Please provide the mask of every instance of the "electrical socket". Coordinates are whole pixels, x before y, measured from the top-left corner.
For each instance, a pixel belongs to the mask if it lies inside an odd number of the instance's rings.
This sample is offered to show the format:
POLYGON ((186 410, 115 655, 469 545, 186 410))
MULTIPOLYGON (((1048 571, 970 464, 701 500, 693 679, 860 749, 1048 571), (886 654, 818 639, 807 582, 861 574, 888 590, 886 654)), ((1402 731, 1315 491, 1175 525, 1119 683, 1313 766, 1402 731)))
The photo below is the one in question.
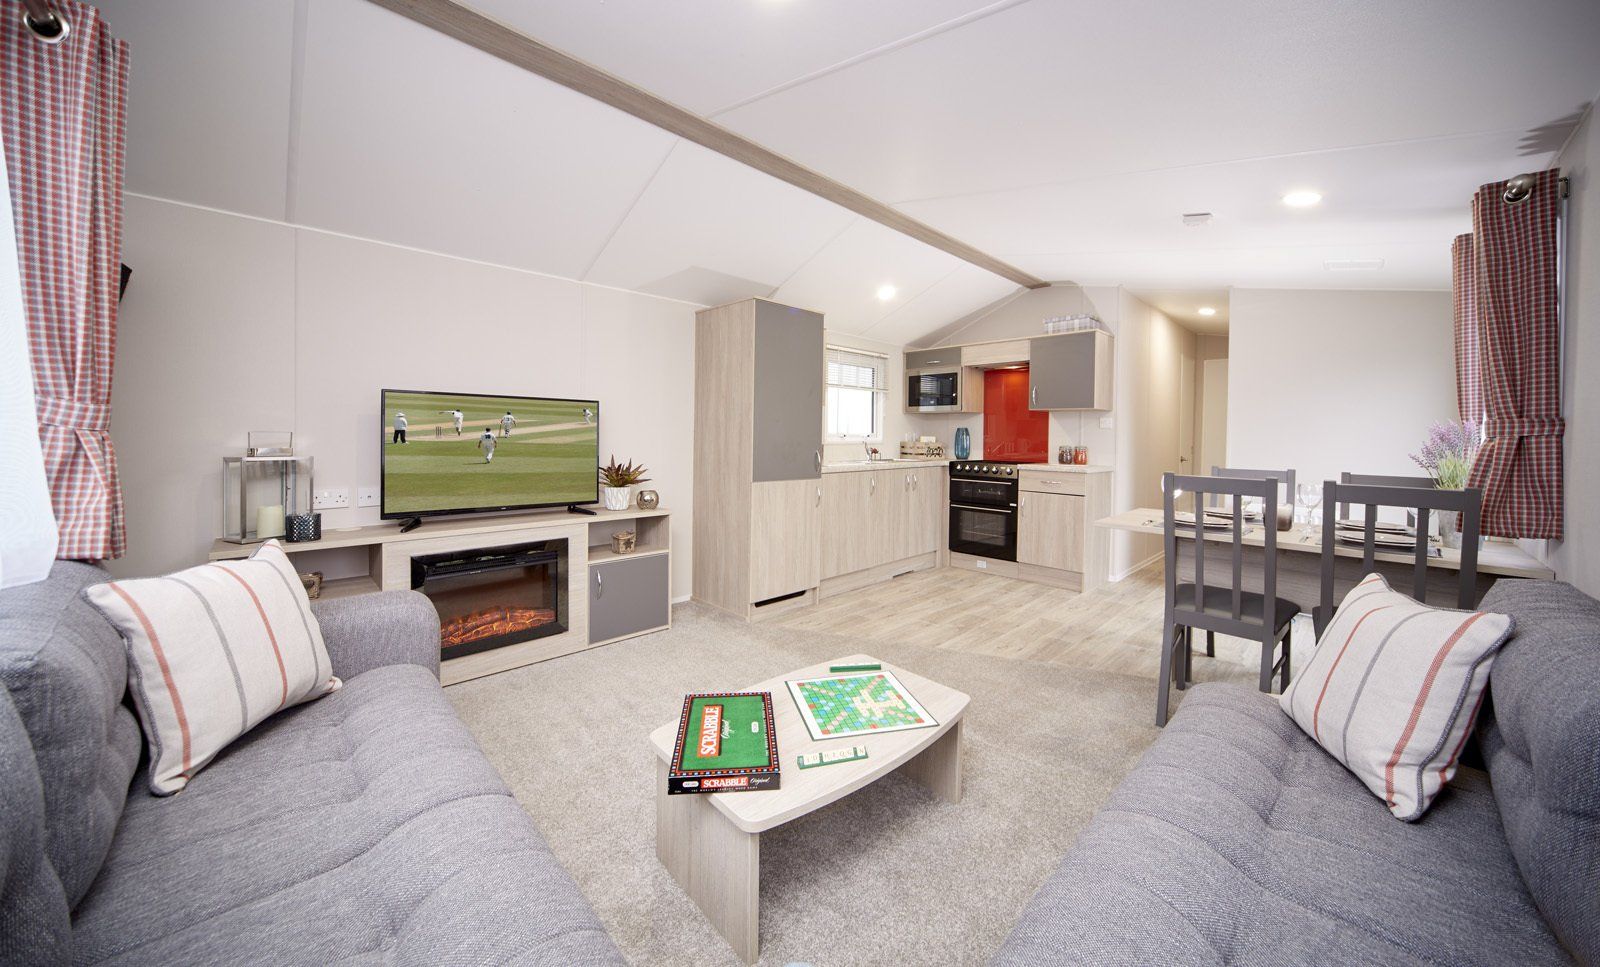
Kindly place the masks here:
POLYGON ((380 505, 380 487, 372 486, 358 488, 357 506, 362 508, 369 507, 375 507, 380 505))
POLYGON ((313 510, 324 510, 345 508, 349 507, 349 494, 347 490, 340 488, 320 490, 313 496, 313 510))
POLYGON ((1114 425, 1114 418, 1108 415, 1099 417, 1099 427, 1102 429, 1112 429, 1114 425))

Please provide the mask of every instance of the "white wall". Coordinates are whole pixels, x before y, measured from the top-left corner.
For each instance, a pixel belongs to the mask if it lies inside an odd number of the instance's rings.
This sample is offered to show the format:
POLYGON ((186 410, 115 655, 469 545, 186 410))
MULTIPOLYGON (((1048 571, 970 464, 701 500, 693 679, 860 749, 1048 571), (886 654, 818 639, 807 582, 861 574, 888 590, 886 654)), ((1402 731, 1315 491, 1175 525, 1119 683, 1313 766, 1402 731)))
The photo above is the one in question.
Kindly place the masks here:
POLYGON ((1562 394, 1562 409, 1566 424, 1564 454, 1565 540, 1552 543, 1548 561, 1561 579, 1569 581, 1591 595, 1600 596, 1600 516, 1594 512, 1600 505, 1600 186, 1595 179, 1595 165, 1600 163, 1600 129, 1591 110, 1557 163, 1570 180, 1566 230, 1567 254, 1562 394))
POLYGON ((1450 292, 1234 289, 1230 298, 1228 464, 1253 468, 1294 468, 1301 483, 1336 479, 1341 471, 1398 475, 1421 474, 1407 456, 1421 446, 1431 422, 1456 418, 1451 297, 1450 292))
MULTIPOLYGON (((357 488, 378 483, 379 390, 387 387, 596 398, 602 402, 600 453, 647 464, 664 506, 673 511, 674 597, 690 594, 694 305, 139 196, 127 197, 125 261, 136 270, 121 309, 112 435, 118 449, 128 511, 129 555, 112 566, 118 575, 154 574, 199 562, 220 530, 220 460, 242 451, 249 429, 293 429, 298 449, 315 457, 318 487, 357 488)), ((378 521, 378 508, 355 508, 324 512, 324 531, 378 521)))

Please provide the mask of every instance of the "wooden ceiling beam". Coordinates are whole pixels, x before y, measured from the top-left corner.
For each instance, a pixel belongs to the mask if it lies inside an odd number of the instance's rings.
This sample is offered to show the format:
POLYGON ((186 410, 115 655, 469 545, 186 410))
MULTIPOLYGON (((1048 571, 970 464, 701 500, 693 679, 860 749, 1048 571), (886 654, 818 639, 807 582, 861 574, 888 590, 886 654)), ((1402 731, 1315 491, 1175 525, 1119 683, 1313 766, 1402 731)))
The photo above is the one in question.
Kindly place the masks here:
POLYGON ((732 131, 452 0, 369 0, 375 4, 486 53, 639 118, 658 127, 834 203, 885 226, 1027 288, 1041 288, 1050 284, 866 195, 764 147, 732 131))

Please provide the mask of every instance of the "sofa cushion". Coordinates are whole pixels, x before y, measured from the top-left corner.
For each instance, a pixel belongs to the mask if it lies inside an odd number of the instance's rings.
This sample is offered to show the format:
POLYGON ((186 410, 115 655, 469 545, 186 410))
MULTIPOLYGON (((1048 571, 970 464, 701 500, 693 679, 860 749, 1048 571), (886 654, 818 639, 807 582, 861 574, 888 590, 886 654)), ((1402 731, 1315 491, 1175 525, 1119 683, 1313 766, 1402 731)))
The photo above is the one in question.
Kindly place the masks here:
POLYGON ((1492 710, 1479 735, 1512 852, 1535 900, 1563 941, 1586 963, 1600 963, 1600 892, 1596 880, 1600 865, 1600 674, 1600 603, 1564 582, 1501 580, 1491 590, 1482 605, 1514 615, 1519 632, 1496 659, 1490 682, 1492 710))
POLYGON ((160 577, 111 581, 88 588, 84 596, 117 630, 126 644, 131 693, 149 749, 148 788, 161 796, 179 791, 226 746, 264 720, 290 706, 316 699, 340 687, 304 588, 279 542, 267 541, 246 560, 217 561, 160 577))
POLYGON ((31 741, 5 689, 0 689, 0 964, 19 965, 60 963, 66 960, 71 923, 65 893, 45 851, 44 794, 36 768, 31 741))
POLYGON ((83 588, 108 579, 103 569, 81 563, 58 561, 45 581, 0 591, 0 676, 30 734, 45 801, 48 854, 72 906, 77 904, 94 878, 110 845, 141 750, 138 724, 123 701, 127 681, 126 658, 119 635, 78 595, 83 588))
POLYGON ((584 899, 456 715, 432 675, 419 666, 377 668, 352 679, 337 693, 272 718, 226 749, 177 796, 159 798, 139 793, 130 802, 101 876, 76 914, 73 958, 81 963, 321 963, 355 961, 422 964, 488 962, 577 965, 622 962, 584 899))
POLYGON ((1419 823, 1396 823, 1355 777, 1329 757, 1265 696, 1241 686, 1212 684, 1191 688, 1176 715, 1035 897, 994 961, 1003 965, 1116 964, 1505 964, 1565 963, 1566 955, 1540 918, 1507 850, 1492 795, 1482 772, 1464 770, 1419 823))

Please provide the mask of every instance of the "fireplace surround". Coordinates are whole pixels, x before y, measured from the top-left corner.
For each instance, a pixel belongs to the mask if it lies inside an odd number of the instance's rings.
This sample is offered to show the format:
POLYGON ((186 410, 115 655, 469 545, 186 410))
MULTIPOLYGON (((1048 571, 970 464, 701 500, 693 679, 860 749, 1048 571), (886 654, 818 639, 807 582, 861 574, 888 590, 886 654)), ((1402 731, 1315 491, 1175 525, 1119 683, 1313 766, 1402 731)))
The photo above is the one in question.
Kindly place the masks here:
POLYGON ((553 539, 502 546, 415 556, 411 560, 411 588, 428 596, 439 613, 441 624, 441 659, 446 660, 563 633, 568 629, 568 540, 553 539))

